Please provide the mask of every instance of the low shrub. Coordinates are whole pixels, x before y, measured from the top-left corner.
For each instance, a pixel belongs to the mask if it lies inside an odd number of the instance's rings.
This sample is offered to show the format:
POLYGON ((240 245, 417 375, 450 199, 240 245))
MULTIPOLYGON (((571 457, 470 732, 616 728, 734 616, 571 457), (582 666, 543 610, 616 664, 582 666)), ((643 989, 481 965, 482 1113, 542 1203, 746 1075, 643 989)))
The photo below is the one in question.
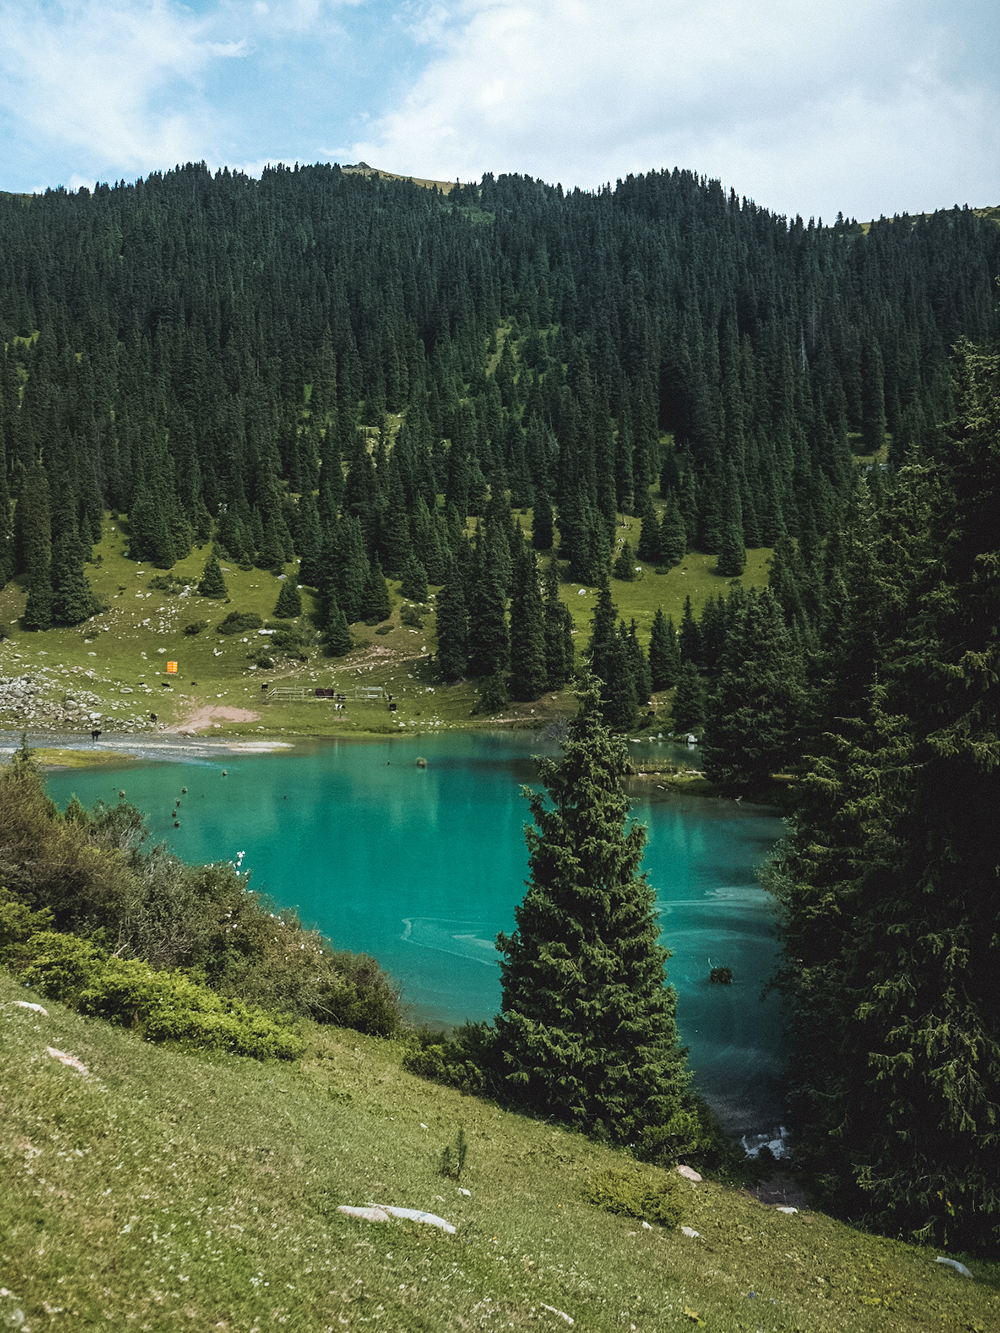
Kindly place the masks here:
POLYGON ((192 621, 184 626, 183 633, 189 636, 193 636, 200 633, 209 626, 210 622, 208 620, 192 621))
POLYGON ((677 1179, 665 1172, 631 1163, 604 1168, 594 1173, 588 1183, 587 1195, 588 1201, 614 1214, 630 1217, 656 1225, 673 1228, 679 1224, 683 1215, 682 1196, 677 1179))
POLYGON ((302 1041, 289 1027, 290 1020, 272 1017, 253 1004, 217 995, 206 986, 179 972, 159 971, 138 960, 109 957, 105 950, 77 936, 45 931, 34 934, 19 951, 15 970, 25 984, 84 1013, 139 1030, 148 1042, 177 1041, 203 1049, 217 1049, 258 1059, 295 1059, 302 1053, 302 1041))
POLYGON ((404 605, 400 612, 401 624, 419 629, 423 628, 423 617, 426 613, 426 609, 411 605, 404 605))
POLYGON ((403 1066, 407 1071, 466 1093, 476 1095, 491 1091, 491 1074, 494 1064, 494 1029, 486 1023, 473 1023, 457 1028, 450 1039, 438 1031, 423 1029, 415 1033, 417 1048, 404 1057, 403 1066))
POLYGON ((737 1186, 746 1186, 757 1182, 761 1175, 756 1162, 747 1157, 741 1145, 726 1134, 713 1112, 700 1098, 694 1097, 690 1105, 676 1112, 665 1125, 645 1127, 634 1149, 636 1158, 668 1170, 682 1161, 712 1175, 713 1179, 737 1186))
POLYGON ((80 994, 77 1006, 80 1012, 139 1029, 149 1042, 175 1041, 207 1049, 218 1049, 257 1059, 295 1059, 302 1053, 302 1042, 287 1024, 238 999, 224 998, 178 972, 158 972, 138 960, 111 959, 80 994))
POLYGON ((106 952, 89 941, 78 936, 51 931, 41 931, 30 938, 25 945, 16 971, 25 984, 49 997, 72 1005, 86 987, 96 979, 107 957, 106 952))
POLYGON ((254 612, 247 612, 233 611, 227 615, 217 628, 217 632, 222 635, 229 635, 254 631, 262 627, 264 622, 261 616, 254 612))

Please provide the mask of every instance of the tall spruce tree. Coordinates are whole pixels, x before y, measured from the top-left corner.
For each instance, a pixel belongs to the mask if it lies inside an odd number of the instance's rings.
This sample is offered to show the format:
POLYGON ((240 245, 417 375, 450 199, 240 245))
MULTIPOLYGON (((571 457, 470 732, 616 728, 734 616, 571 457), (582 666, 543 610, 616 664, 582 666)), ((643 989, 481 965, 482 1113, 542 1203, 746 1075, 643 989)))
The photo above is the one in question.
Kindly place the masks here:
POLYGON ((360 619, 371 626, 388 619, 391 614, 391 604, 388 586, 379 560, 377 558, 370 564, 369 572, 362 591, 360 606, 360 619))
POLYGON ((547 689, 560 690, 573 676, 575 657, 572 614, 559 597, 559 568, 556 558, 551 556, 546 569, 545 581, 544 624, 547 689))
POLYGON ((197 591, 200 596, 220 600, 228 597, 228 592, 221 567, 214 548, 207 558, 200 581, 197 586, 197 591))
POLYGON ((455 562, 451 559, 446 574, 446 579, 436 599, 437 664, 442 678, 446 681, 453 681, 464 677, 468 668, 468 650, 469 618, 465 600, 463 583, 455 562))
POLYGON ((680 655, 676 632, 671 618, 665 618, 661 607, 657 607, 652 626, 648 654, 652 688, 655 692, 671 688, 676 684, 680 669, 680 655))
POLYGON ((849 609, 860 629, 844 641, 855 661, 832 705, 827 746, 813 759, 803 782, 804 796, 772 881, 785 912, 785 964, 780 981, 790 1006, 795 1118, 803 1171, 828 1206, 873 1225, 959 1247, 996 1251, 1000 1235, 1000 1043, 997 810, 1000 806, 1000 660, 996 632, 1000 579, 996 554, 996 516, 1000 498, 1000 355, 963 347, 958 358, 959 410, 946 442, 925 462, 905 466, 882 508, 855 538, 869 548, 848 563, 849 609))
POLYGON ((704 724, 706 696, 706 683, 693 662, 685 660, 681 666, 672 705, 672 725, 674 733, 687 734, 696 734, 704 724))
POLYGON ((274 611, 274 617, 281 619, 292 619, 302 614, 302 599, 294 579, 289 578, 282 582, 274 611))
POLYGON ((521 541, 515 555, 514 584, 510 608, 510 672, 509 689, 510 697, 519 701, 533 701, 538 699, 547 686, 547 670, 544 610, 534 552, 521 541))
POLYGON ((528 794, 535 827, 527 830, 530 874, 527 895, 515 912, 516 932, 500 936, 502 1009, 496 1020, 496 1047, 510 1094, 540 1112, 584 1131, 624 1143, 636 1140, 646 1128, 667 1125, 688 1100, 690 1079, 675 1023, 676 995, 664 978, 668 952, 660 945, 654 892, 640 870, 646 836, 643 826, 629 823, 629 805, 623 785, 627 754, 603 723, 599 688, 593 680, 585 687, 560 760, 542 760, 541 775, 546 794, 528 794))
POLYGON ((328 655, 335 657, 343 656, 353 648, 353 640, 346 616, 334 597, 329 597, 326 607, 326 623, 323 633, 323 641, 328 655))

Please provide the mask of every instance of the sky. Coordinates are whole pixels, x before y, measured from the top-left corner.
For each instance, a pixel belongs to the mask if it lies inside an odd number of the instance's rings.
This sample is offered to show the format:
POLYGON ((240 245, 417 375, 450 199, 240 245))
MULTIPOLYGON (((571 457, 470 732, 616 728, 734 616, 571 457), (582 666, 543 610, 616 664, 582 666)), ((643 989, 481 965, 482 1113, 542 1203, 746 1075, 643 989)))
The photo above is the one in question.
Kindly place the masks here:
POLYGON ((441 180, 476 180, 485 172, 520 172, 571 188, 594 189, 632 173, 681 167, 712 178, 777 213, 833 220, 838 212, 860 219, 962 205, 1000 205, 1000 3, 979 0, 188 0, 0 0, 0 190, 29 192, 136 178, 192 160, 257 174, 268 162, 366 162, 389 171, 441 180))

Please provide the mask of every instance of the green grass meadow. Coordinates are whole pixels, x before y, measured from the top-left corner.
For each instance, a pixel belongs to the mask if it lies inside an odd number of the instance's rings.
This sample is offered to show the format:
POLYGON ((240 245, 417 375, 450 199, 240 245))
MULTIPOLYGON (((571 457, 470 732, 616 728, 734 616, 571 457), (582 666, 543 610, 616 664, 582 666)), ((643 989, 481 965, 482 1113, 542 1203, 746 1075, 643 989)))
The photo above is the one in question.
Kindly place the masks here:
MULTIPOLYGON (((437 650, 432 608, 420 630, 401 623, 398 583, 392 583, 393 612, 385 626, 354 625, 356 648, 343 659, 326 658, 321 647, 311 647, 306 663, 276 656, 274 670, 257 670, 250 659, 268 651, 267 637, 253 633, 221 637, 213 631, 231 610, 252 611, 271 622, 280 587, 279 579, 263 570, 243 571, 224 561, 228 603, 151 587, 165 572, 124 557, 129 543, 120 521, 108 518, 86 574, 106 610, 81 626, 30 634, 18 626, 26 595, 13 582, 0 592, 0 619, 9 637, 0 642, 0 676, 41 673, 40 687, 56 700, 63 691, 83 686, 99 699, 105 737, 123 729, 152 730, 149 713, 156 712, 158 729, 182 729, 187 718, 203 707, 238 709, 260 714, 255 719, 209 721, 199 732, 251 736, 429 733, 438 729, 483 725, 484 718, 474 715, 475 689, 470 683, 441 688, 430 656, 437 650), (345 713, 337 713, 330 703, 311 700, 264 703, 264 685, 341 688, 352 695, 345 713), (352 692, 357 685, 382 685, 394 696, 398 710, 391 716, 385 703, 354 701, 352 692), (185 635, 184 626, 201 620, 210 624, 197 635, 185 635), (166 675, 167 661, 178 662, 177 676, 166 675)), ((634 618, 645 643, 658 606, 678 624, 686 595, 698 610, 707 598, 726 592, 733 582, 714 574, 716 557, 692 553, 670 573, 659 575, 646 564, 633 582, 612 579, 612 595, 624 620, 634 618)), ((597 590, 563 582, 561 593, 574 618, 579 658, 588 643, 597 590)), ((512 705, 503 716, 523 725, 535 725, 576 708, 571 690, 558 697, 548 695, 536 705, 512 705)), ((165 573, 197 583, 210 547, 197 549, 165 573)), ((769 550, 750 551, 743 586, 765 586, 769 550)), ((639 521, 626 517, 616 533, 636 546, 639 521)), ((303 590, 304 622, 314 607, 313 594, 303 590)), ((14 714, 0 712, 0 726, 20 726, 14 714)), ((89 733, 89 721, 75 729, 89 733)), ((529 530, 530 513, 520 519, 529 530)))

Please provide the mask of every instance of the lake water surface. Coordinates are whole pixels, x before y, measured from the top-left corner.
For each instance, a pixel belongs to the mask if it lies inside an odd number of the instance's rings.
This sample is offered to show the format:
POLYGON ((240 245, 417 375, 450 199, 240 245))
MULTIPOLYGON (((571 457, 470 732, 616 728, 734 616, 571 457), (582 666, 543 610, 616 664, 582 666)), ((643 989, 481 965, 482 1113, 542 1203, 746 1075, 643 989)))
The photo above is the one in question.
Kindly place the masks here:
MULTIPOLYGON (((519 785, 537 781, 532 754, 546 749, 535 736, 459 734, 431 738, 312 742, 283 753, 191 758, 179 750, 175 761, 51 774, 47 788, 61 805, 75 792, 87 806, 100 799, 114 803, 120 790, 148 816, 152 836, 189 862, 231 860, 242 850, 254 886, 323 931, 337 946, 370 953, 399 981, 416 1017, 449 1024, 492 1017, 500 1003, 497 932, 512 930, 528 867, 522 827, 529 815, 519 785), (173 829, 174 800, 180 797, 180 829, 173 829)), ((760 995, 776 961, 773 916, 754 874, 782 830, 770 812, 729 802, 644 789, 633 797, 633 815, 649 827, 644 867, 657 893, 665 945, 674 952, 667 971, 679 994, 678 1020, 700 1088, 732 1131, 764 1129, 781 1117, 778 1090, 783 1050, 778 1001, 760 995), (732 966, 736 983, 728 988, 709 985, 710 965, 732 966)), ((666 746, 646 742, 628 747, 632 753, 665 755, 666 746)))

